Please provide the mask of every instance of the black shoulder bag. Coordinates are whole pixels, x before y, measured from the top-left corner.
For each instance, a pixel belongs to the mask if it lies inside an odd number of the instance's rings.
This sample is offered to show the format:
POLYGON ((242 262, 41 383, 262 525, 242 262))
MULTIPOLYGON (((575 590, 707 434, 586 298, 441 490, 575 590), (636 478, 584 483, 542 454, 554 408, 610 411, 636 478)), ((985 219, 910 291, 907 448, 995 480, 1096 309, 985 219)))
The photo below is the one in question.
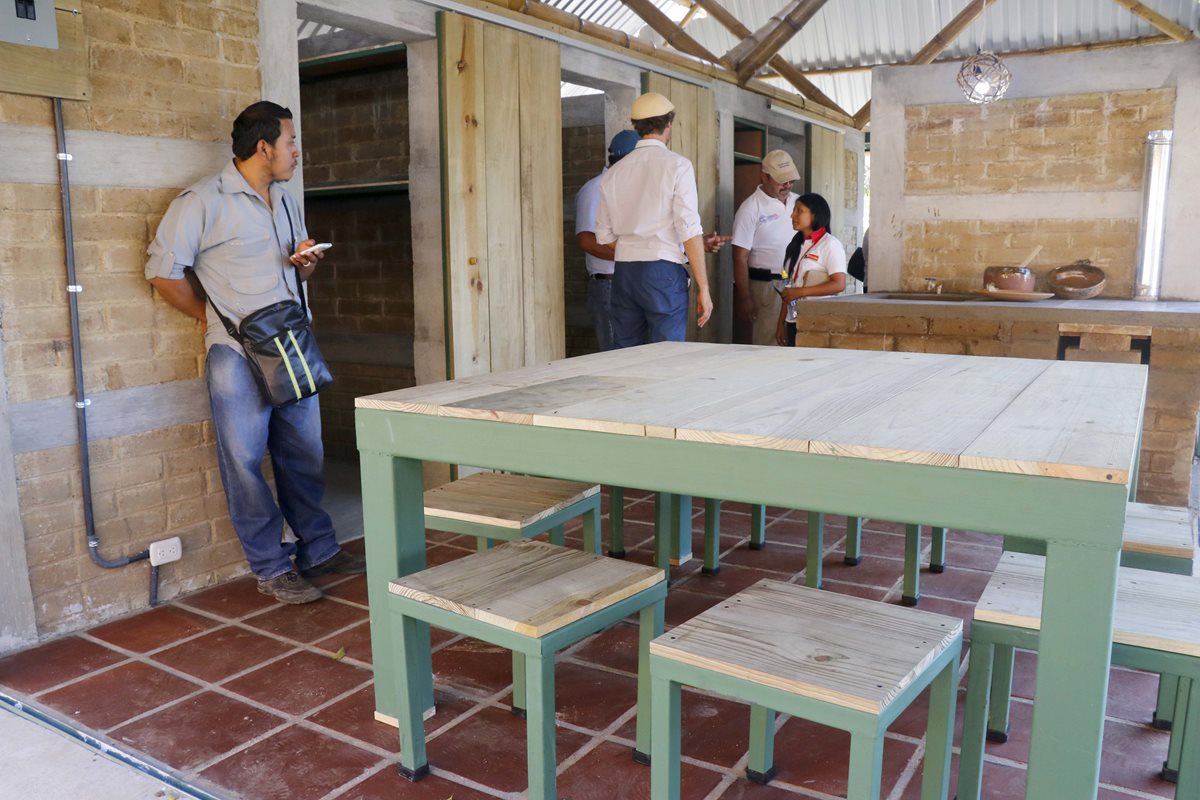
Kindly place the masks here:
MULTIPOLYGON (((294 264, 299 303, 293 300, 281 301, 249 313, 237 327, 207 298, 230 336, 242 345, 250 368, 265 397, 273 407, 285 407, 315 394, 333 382, 328 366, 319 349, 309 321, 304 287, 294 264)), ((295 250, 294 229, 286 200, 281 199, 292 236, 291 250, 295 250)))

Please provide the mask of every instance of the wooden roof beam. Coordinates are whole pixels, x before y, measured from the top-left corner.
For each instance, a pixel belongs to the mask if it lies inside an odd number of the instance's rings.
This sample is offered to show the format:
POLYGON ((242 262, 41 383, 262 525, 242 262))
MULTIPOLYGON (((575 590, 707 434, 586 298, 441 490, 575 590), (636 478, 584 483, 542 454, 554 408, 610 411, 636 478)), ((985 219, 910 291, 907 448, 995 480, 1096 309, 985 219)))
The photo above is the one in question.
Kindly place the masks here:
MULTIPOLYGON (((996 0, 973 0, 940 31, 907 64, 912 65, 929 64, 939 55, 978 17, 996 0)), ((870 119, 870 99, 854 115, 855 126, 860 129, 864 128, 870 119)))
POLYGON ((1119 5, 1125 8, 1176 41, 1185 41, 1193 38, 1192 32, 1171 20, 1149 8, 1143 3, 1138 0, 1113 0, 1119 5))
MULTIPOLYGON (((803 73, 782 56, 776 55, 767 63, 772 67, 805 97, 814 103, 848 117, 849 115, 815 85, 805 77, 803 73)), ((754 34, 716 0, 694 0, 694 7, 702 8, 714 19, 738 38, 744 39, 754 34)))
POLYGON ((719 63, 719 59, 688 34, 648 0, 622 0, 623 3, 633 11, 654 30, 661 35, 675 49, 715 64, 719 63))
POLYGON ((828 0, 792 0, 788 6, 776 14, 764 25, 728 52, 725 56, 743 84, 778 53, 781 48, 802 29, 828 0))

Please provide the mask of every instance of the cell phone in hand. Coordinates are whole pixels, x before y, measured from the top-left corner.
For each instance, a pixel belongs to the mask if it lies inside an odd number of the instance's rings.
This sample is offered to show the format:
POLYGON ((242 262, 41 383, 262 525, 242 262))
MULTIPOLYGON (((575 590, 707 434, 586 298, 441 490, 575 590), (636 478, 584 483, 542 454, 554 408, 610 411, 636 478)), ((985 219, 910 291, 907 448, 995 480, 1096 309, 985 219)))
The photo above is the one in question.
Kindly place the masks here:
POLYGON ((319 243, 298 252, 296 255, 302 256, 311 254, 317 252, 321 252, 330 249, 333 245, 332 243, 326 242, 324 243, 319 243))

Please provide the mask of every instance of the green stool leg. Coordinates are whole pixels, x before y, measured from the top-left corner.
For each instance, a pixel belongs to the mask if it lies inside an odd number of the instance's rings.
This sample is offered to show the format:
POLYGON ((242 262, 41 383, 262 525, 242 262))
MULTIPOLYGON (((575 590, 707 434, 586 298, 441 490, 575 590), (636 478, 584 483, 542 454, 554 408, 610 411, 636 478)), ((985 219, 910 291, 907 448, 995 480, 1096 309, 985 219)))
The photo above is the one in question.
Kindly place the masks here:
POLYGON ((540 655, 526 655, 527 690, 528 799, 533 800, 554 800, 556 795, 555 715, 554 661, 553 653, 544 657, 540 655))
POLYGON ((655 675, 652 679, 652 727, 651 796, 654 800, 679 800, 680 794, 681 722, 681 684, 655 675))
POLYGON ((477 543, 477 552, 485 552, 491 548, 494 544, 496 540, 484 537, 476 537, 477 543))
POLYGON ((513 679, 511 713, 522 719, 527 718, 527 682, 525 658, 524 654, 517 651, 512 651, 512 671, 513 679))
POLYGON ((852 732, 851 739, 849 775, 847 800, 879 800, 881 788, 882 776, 883 733, 874 736, 852 732))
POLYGON ((1177 726, 1183 728, 1183 741, 1180 746, 1181 756, 1176 794, 1176 798, 1191 798, 1200 797, 1200 679, 1180 680, 1181 688, 1184 683, 1188 683, 1186 707, 1188 710, 1184 718, 1176 717, 1177 726))
POLYGON ((930 564, 930 571, 933 573, 942 573, 945 567, 946 553, 947 529, 943 527, 931 527, 932 542, 930 564))
POLYGON ((764 548, 766 544, 765 539, 765 529, 766 525, 764 505, 752 505, 750 509, 751 525, 751 534, 749 544, 749 549, 754 550, 760 550, 764 548))
POLYGON ((1152 722, 1154 728, 1162 730, 1170 730, 1173 724, 1175 704, 1178 691, 1178 677, 1164 674, 1159 677, 1159 685, 1156 708, 1153 715, 1152 722))
POLYGON ((705 500, 705 522, 704 563, 702 569, 703 574, 716 574, 720 568, 720 500, 710 498, 705 500))
POLYGON ((671 503, 671 523, 672 565, 681 565, 692 559, 692 500, 691 496, 675 495, 670 495, 671 503))
POLYGON ((921 800, 944 800, 949 792, 951 753, 954 731, 954 720, 959 658, 952 658, 930 685, 930 700, 926 736, 926 751, 922 779, 921 800))
POLYGON ((421 683, 417 678, 421 668, 417 661, 419 649, 419 623, 415 620, 393 611, 392 618, 394 628, 398 634, 393 636, 393 644, 395 663, 398 668, 398 699, 397 713, 401 754, 400 770, 402 775, 410 781, 416 781, 428 774, 429 770, 425 746, 424 719, 424 702, 422 696, 421 683))
MULTIPOLYGON (((1163 765, 1161 776, 1166 781, 1178 783, 1181 769, 1182 750, 1186 737, 1183 725, 1179 725, 1180 730, 1172 729, 1168 750, 1168 756, 1163 765)), ((1184 720, 1188 714, 1188 702, 1192 679, 1181 677, 1177 677, 1175 681, 1177 685, 1173 719, 1184 720)), ((1178 792, 1177 797, 1184 797, 1189 796, 1178 792)))
POLYGON ((776 771, 773 763, 775 726, 775 711, 753 703, 751 709, 749 748, 749 759, 746 770, 746 779, 759 784, 767 784, 775 777, 776 771))
POLYGON ((597 495, 595 504, 583 513, 583 547, 586 552, 593 553, 598 555, 602 553, 601 530, 601 516, 599 499, 597 495))
POLYGON ((808 516, 806 583, 808 587, 820 589, 822 585, 822 571, 824 536, 824 513, 809 511, 808 516))
POLYGON ((998 644, 994 646, 994 655, 992 659, 992 666, 986 740, 991 742, 1004 743, 1008 741, 1012 684, 1015 660, 1015 652, 1013 646, 998 644))
POLYGON ((976 626, 972 631, 968 677, 957 787, 957 800, 979 800, 981 791, 985 733, 992 667, 995 650, 993 643, 985 639, 976 626))
POLYGON ((863 521, 861 517, 847 517, 844 564, 851 566, 855 566, 859 564, 861 557, 861 538, 863 521))
POLYGON ((616 558, 625 558, 624 535, 624 487, 610 486, 610 513, 609 517, 610 529, 610 543, 609 556, 616 558))
POLYGON ((909 606, 917 606, 919 599, 919 583, 921 540, 921 526, 916 524, 906 524, 905 561, 902 597, 902 604, 909 606))
POLYGON ((636 740, 633 758, 638 763, 649 764, 651 751, 651 724, 652 718, 651 701, 651 680, 649 658, 649 646, 651 641, 663 633, 665 625, 665 601, 661 601, 641 610, 639 614, 639 645, 636 722, 636 740))
POLYGON ((656 493, 655 502, 655 538, 656 560, 655 565, 665 571, 669 577, 672 539, 671 530, 672 515, 670 497, 665 493, 656 493))
POLYGON ((562 547, 565 543, 565 526, 560 524, 553 527, 549 533, 549 539, 551 543, 562 547))

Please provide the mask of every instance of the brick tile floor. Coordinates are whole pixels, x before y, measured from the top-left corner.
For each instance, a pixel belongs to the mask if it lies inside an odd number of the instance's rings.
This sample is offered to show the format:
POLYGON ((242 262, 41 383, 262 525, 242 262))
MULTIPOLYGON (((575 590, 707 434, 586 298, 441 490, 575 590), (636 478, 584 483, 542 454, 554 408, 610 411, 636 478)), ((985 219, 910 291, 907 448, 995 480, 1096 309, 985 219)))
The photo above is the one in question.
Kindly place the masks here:
MULTIPOLYGON (((473 800, 521 797, 526 784, 524 724, 510 714, 511 664, 509 653, 467 638, 434 631, 437 714, 426 722, 432 775, 416 785, 398 776, 395 730, 375 720, 365 578, 322 580, 327 598, 303 607, 284 607, 257 593, 252 579, 242 579, 0 660, 0 689, 166 769, 218 797, 301 800, 473 800)), ((649 769, 632 761, 637 630, 624 622, 561 653, 557 670, 559 795, 566 800, 646 800, 649 796, 649 769)), ((766 788, 746 782, 748 707, 692 690, 684 690, 683 797, 696 800, 776 800, 839 797, 845 792, 849 737, 837 731, 781 715, 776 740, 778 778, 766 788)), ((675 626, 763 576, 802 583, 807 562, 805 512, 768 509, 766 550, 750 551, 748 507, 731 503, 722 505, 722 570, 715 576, 700 574, 698 559, 673 570, 666 623, 675 626)), ((1113 669, 1101 775, 1103 800, 1174 796, 1174 786, 1157 777, 1167 746, 1167 735, 1148 726, 1157 686, 1154 676, 1113 669)), ((842 564, 844 519, 827 517, 825 589, 893 603, 899 601, 904 526, 888 521, 866 521, 860 566, 842 564)), ((967 618, 1000 554, 997 538, 951 531, 945 574, 922 573, 922 608, 967 618)), ((1010 800, 1023 796, 1036 658, 1021 652, 1016 661, 1010 741, 988 745, 984 795, 987 800, 1010 800)), ((918 798, 926 701, 922 697, 892 726, 885 746, 885 799, 918 798)), ((653 495, 631 491, 626 494, 627 548, 631 559, 645 564, 653 559, 653 495)), ((475 544, 467 537, 436 533, 430 537, 429 562, 440 563, 470 554, 475 544)), ((703 532, 702 502, 696 500, 693 529, 703 532)))

